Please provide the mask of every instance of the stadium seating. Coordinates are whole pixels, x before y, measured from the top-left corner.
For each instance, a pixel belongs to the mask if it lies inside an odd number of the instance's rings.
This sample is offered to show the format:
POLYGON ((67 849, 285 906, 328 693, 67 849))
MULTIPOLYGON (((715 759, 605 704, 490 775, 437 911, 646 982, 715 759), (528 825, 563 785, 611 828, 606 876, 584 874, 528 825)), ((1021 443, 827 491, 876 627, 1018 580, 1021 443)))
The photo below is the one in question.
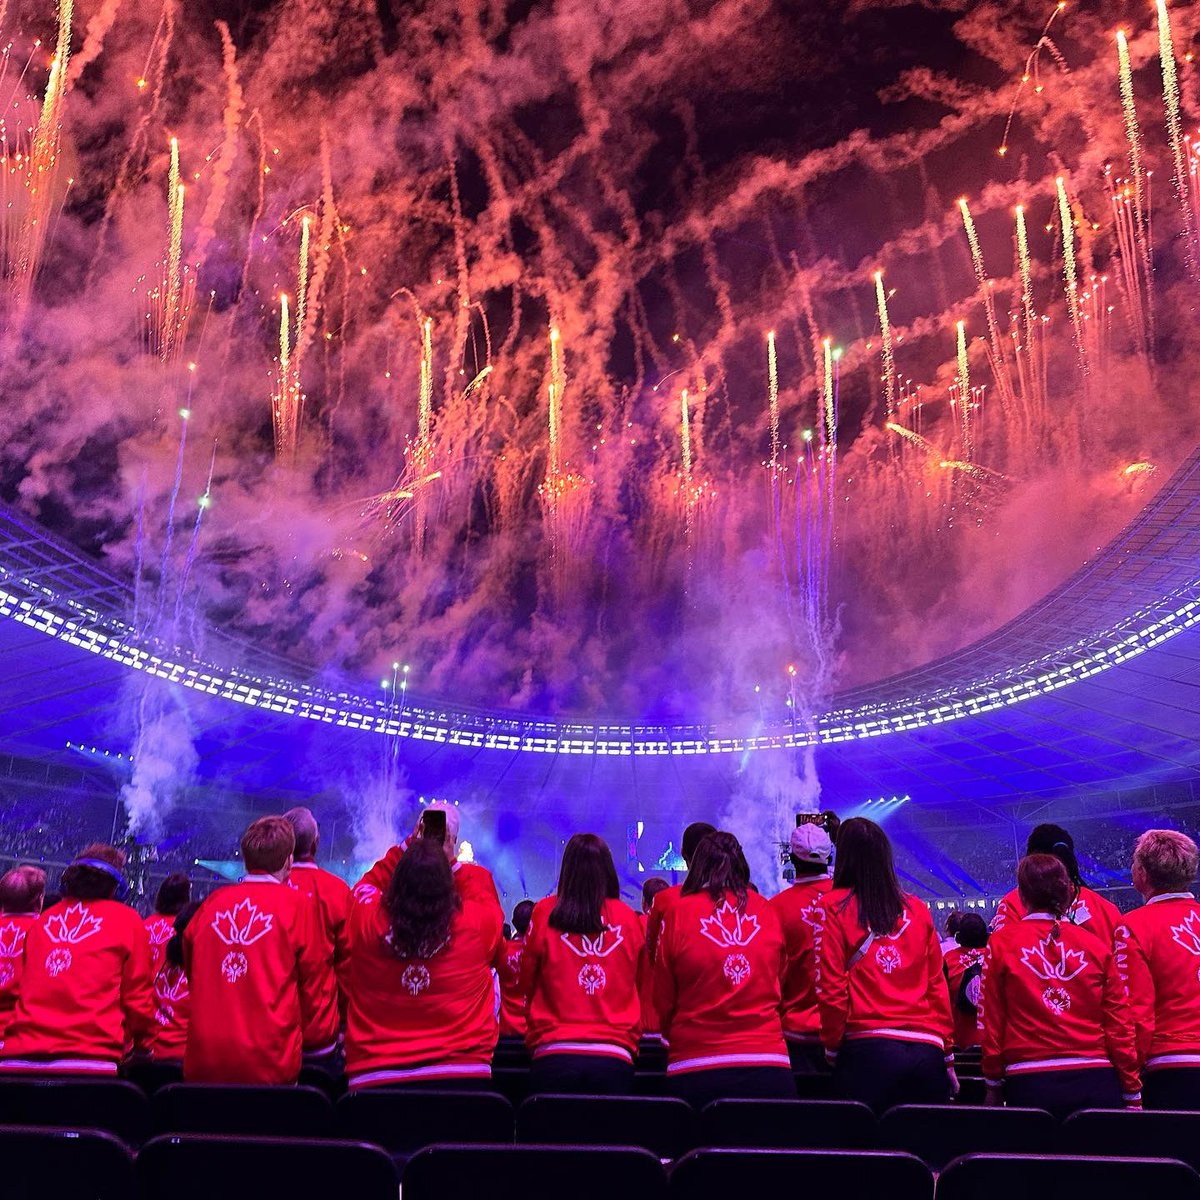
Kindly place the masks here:
POLYGON ((698 1121, 692 1107, 680 1099, 661 1097, 598 1097, 542 1094, 527 1099, 518 1110, 516 1123, 517 1141, 521 1143, 613 1145, 639 1146, 652 1151, 661 1159, 675 1159, 698 1144, 698 1121))
POLYGON ((989 1153, 1040 1154, 1056 1148, 1057 1123, 1049 1113, 1038 1109, 1002 1108, 974 1108, 955 1105, 937 1106, 912 1105, 892 1108, 879 1119, 879 1145, 884 1149, 902 1150, 917 1156, 935 1171, 944 1168, 949 1161, 967 1154, 989 1153))
POLYGON ((836 1149, 868 1149, 877 1146, 877 1124, 875 1116, 867 1106, 853 1101, 775 1101, 730 1099, 713 1101, 701 1113, 701 1144, 705 1146, 736 1148, 836 1149))
POLYGON ((1022 1196, 1078 1196, 1093 1200, 1124 1200, 1153 1196, 1169 1197, 1173 1200, 1197 1200, 1200 1196, 1200 1175, 1182 1162, 1170 1159, 1000 1155, 968 1155, 953 1161, 939 1177, 936 1200, 1009 1200, 1022 1196))
POLYGON ((318 1138, 331 1136, 333 1123, 333 1107, 326 1093, 311 1087, 228 1086, 178 1083, 165 1086, 156 1093, 150 1106, 155 1133, 199 1133, 318 1138))
POLYGON ((102 1131, 65 1128, 6 1125, 0 1128, 0 1192, 6 1200, 54 1200, 58 1197, 74 1197, 78 1200, 127 1200, 136 1193, 134 1161, 131 1151, 120 1139, 102 1131))
POLYGON ((529 1068, 494 1068, 492 1074, 492 1091, 504 1096, 515 1106, 526 1098, 530 1089, 529 1068))
POLYGON ((798 1098, 802 1100, 829 1100, 835 1098, 832 1075, 826 1074, 809 1074, 801 1072, 795 1074, 798 1098))
POLYGON ((1062 1125, 1057 1148, 1064 1153, 1080 1155, 1159 1156, 1179 1159, 1200 1172, 1200 1113, 1163 1111, 1149 1112, 1129 1112, 1121 1110, 1086 1110, 1070 1116, 1062 1125))
POLYGON ((668 1050, 666 1043, 659 1038, 642 1037, 638 1047, 635 1062, 636 1070, 650 1072, 664 1072, 667 1066, 668 1050))
POLYGON ((71 1126, 106 1131, 129 1145, 139 1145, 150 1133, 150 1111, 145 1094, 132 1083, 114 1078, 98 1079, 64 1078, 8 1078, 0 1079, 0 1124, 71 1126))
POLYGON ((634 1081, 634 1093, 639 1096, 652 1097, 662 1097, 670 1094, 668 1084, 667 1077, 663 1071, 655 1070, 635 1070, 634 1081))
POLYGON ((866 1151, 758 1150, 700 1149, 687 1154, 674 1165, 670 1179, 670 1194, 673 1200, 728 1200, 732 1196, 788 1196, 793 1195, 854 1197, 887 1196, 888 1200, 932 1200, 934 1189, 932 1172, 918 1159, 905 1153, 866 1151))
POLYGON ((661 1162, 649 1151, 635 1147, 531 1146, 439 1144, 422 1150, 408 1161, 403 1173, 402 1193, 404 1200, 446 1200, 451 1195, 492 1200, 529 1200, 533 1196, 562 1196, 574 1200, 663 1200, 666 1195, 666 1176, 661 1162), (453 1181, 453 1193, 449 1190, 448 1181, 453 1181))
POLYGON ((377 1144, 398 1159, 405 1159, 426 1146, 451 1139, 457 1142, 512 1143, 514 1139, 514 1109, 506 1098, 495 1093, 411 1088, 373 1088, 351 1093, 339 1100, 335 1112, 335 1129, 340 1137, 377 1144))
POLYGON ((167 1135, 151 1139, 138 1154, 136 1165, 142 1200, 238 1200, 263 1200, 263 1196, 286 1196, 297 1198, 353 1195, 356 1200, 396 1200, 397 1179, 394 1164, 380 1147, 347 1141, 228 1137, 205 1135, 167 1135))
POLYGON ((166 1084, 183 1082, 182 1066, 178 1063, 147 1060, 133 1060, 125 1067, 123 1073, 128 1080, 142 1089, 147 1095, 151 1095, 166 1084))

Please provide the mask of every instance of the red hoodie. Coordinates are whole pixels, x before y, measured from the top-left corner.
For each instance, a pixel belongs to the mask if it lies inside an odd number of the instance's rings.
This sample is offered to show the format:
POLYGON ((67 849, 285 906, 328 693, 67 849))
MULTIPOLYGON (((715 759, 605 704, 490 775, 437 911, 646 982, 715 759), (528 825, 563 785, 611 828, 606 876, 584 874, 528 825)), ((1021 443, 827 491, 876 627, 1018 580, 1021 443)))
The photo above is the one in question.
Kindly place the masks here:
POLYGON ((641 1025, 640 973, 643 969, 644 940, 639 915, 618 899, 605 899, 601 912, 604 929, 596 935, 565 934, 549 926, 549 918, 557 901, 552 895, 535 906, 522 963, 521 986, 529 997, 527 1042, 534 1056, 557 1053, 600 1055, 632 1061, 641 1025))
POLYGON ((879 1038, 930 1044, 950 1054, 952 1043, 952 1024, 939 940, 928 907, 915 896, 904 895, 904 911, 896 931, 887 936, 870 936, 859 920, 857 901, 848 889, 835 889, 826 894, 823 907, 824 919, 816 930, 818 969, 817 988, 822 1040, 827 1050, 836 1052, 844 1039, 879 1038))
POLYGON ((148 917, 144 922, 150 942, 152 961, 152 968, 156 977, 164 965, 166 946, 174 934, 174 917, 156 913, 148 917))
POLYGON ((1174 893, 1156 896, 1144 906, 1125 915, 1116 933, 1115 954, 1117 966, 1126 984, 1131 1015, 1136 1034, 1139 1060, 1146 1072, 1174 1066, 1200 1067, 1200 905, 1190 893, 1174 893))
POLYGON ((156 977, 154 988, 156 1024, 146 1041, 146 1048, 155 1060, 182 1061, 185 1054, 190 1006, 190 993, 188 979, 182 967, 165 964, 156 977))
MULTIPOLYGON (((748 892, 744 909, 739 911, 734 895, 726 893, 718 903, 705 892, 677 897, 666 912, 654 967, 654 996, 669 1049, 669 1073, 721 1068, 773 1066, 790 1067, 780 1016, 783 976, 787 966, 783 932, 770 902, 756 893, 748 892)), ((666 893, 655 896, 655 906, 666 893)))
POLYGON ((13 1018, 17 1004, 24 967, 24 949, 27 932, 38 919, 38 914, 0 915, 0 1050, 2 1050, 7 1029, 13 1018))
POLYGON ((127 1034, 139 1040, 152 1029, 154 1008, 149 943, 141 917, 132 908, 112 900, 66 900, 54 906, 29 928, 25 943, 25 967, 15 1014, 6 1036, 0 1071, 53 1071, 114 1073, 125 1052, 127 1034))
POLYGON ((315 1021, 322 1028, 337 1031, 344 1003, 339 993, 339 984, 343 979, 348 956, 347 922, 351 904, 351 889, 341 878, 311 862, 294 862, 289 884, 313 897, 317 915, 314 923, 320 946, 321 967, 317 985, 319 996, 315 1021))
POLYGON ((823 921, 823 900, 832 888, 831 877, 827 874, 801 877, 791 887, 776 896, 770 901, 784 931, 788 962, 783 988, 783 1024, 785 1036, 796 1041, 819 1041, 820 1025, 816 991, 815 929, 823 921))
POLYGON ((527 997, 521 985, 521 965, 526 942, 525 937, 515 937, 510 939, 501 939, 493 965, 497 972, 500 993, 499 1024, 500 1035, 504 1037, 525 1037, 527 1027, 526 1018, 526 1007, 527 997))
POLYGON ((503 917, 489 873, 481 869, 455 875, 462 908, 452 919, 448 943, 427 959, 398 959, 389 946, 390 920, 382 904, 383 891, 364 882, 357 886, 348 928, 349 946, 346 1070, 351 1089, 412 1081, 430 1082, 461 1077, 489 1078, 497 1037, 492 964, 501 941, 503 917))
POLYGON ((990 1085, 998 1085, 1005 1075, 1114 1065, 1127 1099, 1141 1094, 1135 1040, 1124 984, 1109 946, 1086 928, 1062 922, 1057 939, 1052 936, 1055 920, 1047 914, 1032 913, 1017 921, 1010 920, 991 938, 985 965, 980 1016, 983 1074, 990 1085))
MULTIPOLYGON (((1082 886, 1066 917, 1069 923, 1087 929, 1101 938, 1106 945, 1112 946, 1114 932, 1122 919, 1120 911, 1109 901, 1088 887, 1082 886)), ((1022 919, 1028 912, 1015 888, 1002 899, 992 920, 991 927, 993 932, 1003 927, 1006 921, 1022 919)))
POLYGON ((189 1082, 250 1083, 294 1083, 300 1072, 302 1049, 324 1047, 330 1039, 328 1030, 316 1024, 320 1002, 320 943, 313 929, 315 909, 310 897, 268 875, 250 874, 243 881, 211 893, 189 923, 184 936, 185 967, 192 1002, 183 1074, 189 1082))

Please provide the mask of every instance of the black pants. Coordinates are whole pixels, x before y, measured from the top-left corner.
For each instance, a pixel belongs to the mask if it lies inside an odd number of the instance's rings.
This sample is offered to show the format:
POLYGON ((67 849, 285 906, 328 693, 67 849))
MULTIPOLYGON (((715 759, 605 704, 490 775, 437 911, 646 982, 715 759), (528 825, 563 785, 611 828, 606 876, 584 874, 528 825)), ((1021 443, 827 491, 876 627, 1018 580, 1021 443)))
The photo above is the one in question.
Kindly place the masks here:
POLYGON ((1200 1067, 1175 1066, 1146 1071, 1143 1082, 1143 1104, 1148 1109, 1200 1111, 1200 1067))
POLYGON ((886 1038, 863 1038, 845 1041, 840 1049, 833 1075, 835 1092, 840 1098, 856 1100, 869 1106, 877 1115, 900 1104, 946 1104, 950 1098, 949 1085, 943 1051, 933 1045, 886 1038))
POLYGON ((547 1093, 619 1096, 632 1094, 634 1087, 634 1069, 632 1063, 615 1057, 600 1055, 554 1053, 534 1057, 530 1073, 530 1094, 547 1093))
POLYGON ((823 1045, 819 1042, 805 1042, 789 1039, 787 1043, 792 1071, 797 1074, 810 1075, 829 1075, 829 1070, 823 1045))
POLYGON ((691 1071, 667 1075, 667 1092, 686 1101, 698 1111, 711 1101, 721 1099, 797 1099, 795 1079, 787 1067, 738 1067, 691 1071))
POLYGON ((1115 1109, 1124 1107, 1116 1072, 1110 1067, 1098 1066, 1058 1071, 1032 1072, 1008 1076, 1004 1088, 1006 1104, 1010 1106, 1040 1108, 1050 1112, 1059 1121, 1076 1111, 1089 1108, 1115 1109))

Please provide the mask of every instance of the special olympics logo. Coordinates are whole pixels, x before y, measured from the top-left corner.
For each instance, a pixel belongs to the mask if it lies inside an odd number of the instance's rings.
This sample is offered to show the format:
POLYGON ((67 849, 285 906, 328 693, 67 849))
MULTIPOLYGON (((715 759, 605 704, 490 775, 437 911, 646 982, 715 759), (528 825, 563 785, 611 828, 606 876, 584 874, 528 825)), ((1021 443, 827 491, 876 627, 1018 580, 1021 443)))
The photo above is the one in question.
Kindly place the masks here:
POLYGON ((72 964, 72 955, 68 949, 58 948, 49 953, 45 961, 46 968, 51 976, 56 978, 69 969, 72 964))
POLYGON ((590 996, 596 995, 606 987, 606 973, 601 965, 588 963, 582 967, 578 975, 578 984, 585 993, 590 996))
POLYGON ((236 983, 248 973, 248 961, 245 955, 239 951, 231 951, 224 958, 221 965, 221 972, 226 981, 230 983, 236 983))
POLYGON ((1071 999, 1066 990, 1060 987, 1050 987, 1043 992, 1042 999, 1045 1006, 1051 1013, 1061 1016, 1071 1008, 1071 999))
POLYGON ((727 979, 736 987, 740 986, 748 980, 751 974, 751 967, 747 958, 741 954, 731 954, 726 957, 723 967, 723 972, 727 979))
POLYGON ((409 995, 414 997, 429 988, 431 980, 428 968, 420 964, 413 964, 406 967, 401 976, 401 985, 409 995))
POLYGON ((893 945, 886 945, 878 948, 875 957, 877 963, 885 974, 890 975, 902 965, 902 958, 898 950, 893 945))

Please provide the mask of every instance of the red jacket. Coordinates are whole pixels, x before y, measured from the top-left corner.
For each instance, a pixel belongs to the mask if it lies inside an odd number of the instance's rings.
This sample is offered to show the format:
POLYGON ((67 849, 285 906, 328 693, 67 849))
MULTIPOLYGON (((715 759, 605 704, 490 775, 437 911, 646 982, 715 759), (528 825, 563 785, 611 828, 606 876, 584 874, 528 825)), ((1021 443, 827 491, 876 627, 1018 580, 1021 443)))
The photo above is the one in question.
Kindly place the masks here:
MULTIPOLYGON (((491 873, 485 868, 476 863, 455 862, 452 866, 458 892, 462 897, 467 891, 478 898, 490 892, 491 898, 499 910, 499 900, 491 873)), ((373 888, 381 892, 385 891, 408 844, 407 840, 402 844, 391 847, 387 852, 362 878, 354 888, 355 898, 362 890, 373 888)))
POLYGON ((499 1018, 499 1034, 505 1037, 526 1037, 526 1005, 527 997, 521 985, 521 967, 526 941, 522 936, 509 939, 501 939, 497 949, 494 965, 498 976, 500 997, 499 1018))
POLYGON ((309 896, 266 875, 248 875, 242 882, 217 890, 207 898, 189 923, 184 936, 185 970, 189 981, 191 1008, 183 1075, 190 1082, 249 1083, 293 1083, 300 1072, 302 1049, 324 1047, 329 1033, 314 1022, 320 1003, 320 944, 313 928, 315 908, 309 896))
MULTIPOLYGON (((641 1004, 641 1031, 643 1036, 661 1037, 660 1024, 653 997, 653 977, 652 962, 647 944, 645 953, 644 966, 640 976, 639 989, 641 1004)), ((648 931, 649 915, 641 911, 638 915, 644 939, 648 931)))
MULTIPOLYGON (((1085 885, 1080 890, 1066 917, 1067 922, 1092 931, 1108 946, 1112 945, 1115 930, 1122 920, 1121 914, 1115 905, 1085 885)), ((1013 889, 1002 899, 992 920, 991 927, 993 931, 1000 929, 1008 921, 1024 917, 1027 912, 1017 889, 1013 889)))
MULTIPOLYGON (((780 1018, 783 976, 787 966, 783 932, 770 902, 751 891, 741 912, 732 893, 724 895, 718 904, 706 892, 677 897, 665 915, 654 968, 654 994, 665 1038, 669 1041, 669 1073, 735 1067, 790 1066, 780 1018)), ((656 906, 665 891, 654 897, 656 906)))
POLYGON ((145 919, 145 926, 150 942, 152 961, 152 968, 156 977, 164 965, 166 946, 174 934, 174 917, 156 913, 145 919))
POLYGON ((132 908, 112 900, 80 901, 66 899, 47 911, 27 931, 25 946, 25 967, 15 1014, 6 1036, 1 1070, 114 1072, 125 1051, 128 1036, 140 1040, 152 1029, 154 1008, 149 943, 141 917, 132 908))
POLYGON ((17 1004, 24 967, 24 950, 27 932, 38 919, 38 914, 0 915, 0 1050, 2 1050, 7 1029, 13 1018, 17 1004))
POLYGON ((645 928, 645 940, 650 962, 653 964, 657 956, 657 946, 667 915, 672 907, 681 897, 681 885, 672 885, 657 892, 653 898, 650 911, 647 917, 645 928))
POLYGON ((155 1027, 146 1040, 146 1048, 155 1060, 182 1061, 185 1054, 190 1006, 190 991, 187 977, 182 967, 164 964, 155 980, 154 990, 155 1004, 155 1027))
MULTIPOLYGON (((978 1023, 978 1011, 973 1014, 965 1012, 957 1005, 964 976, 971 967, 983 963, 986 957, 986 949, 966 949, 956 946, 945 954, 945 966, 954 1032, 954 1045, 962 1050, 980 1045, 980 1035, 978 1023)), ((981 977, 977 975, 971 985, 977 992, 982 986, 981 977)), ((976 999, 977 1011, 980 1003, 976 999)))
POLYGON ((895 933, 868 940, 868 931, 859 921, 857 901, 848 889, 835 889, 826 894, 823 907, 824 919, 816 930, 818 969, 817 989, 822 1041, 828 1050, 836 1052, 845 1038, 880 1038, 931 1044, 949 1054, 952 1042, 952 1025, 939 940, 928 907, 916 897, 904 896, 904 912, 895 933), (866 953, 854 961, 865 946, 866 953))
POLYGON ((818 877, 802 877, 789 888, 775 896, 771 902, 784 933, 788 964, 783 986, 783 1027, 786 1035, 799 1040, 819 1040, 820 1026, 816 992, 815 928, 823 921, 823 901, 833 885, 830 876, 826 874, 818 877))
POLYGON ((1126 914, 1116 933, 1115 954, 1117 966, 1125 981, 1140 1063, 1146 1071, 1175 1066, 1200 1067, 1200 905, 1189 893, 1158 895, 1143 907, 1126 914))
POLYGON ((344 975, 348 954, 348 944, 346 928, 351 902, 351 892, 347 884, 335 875, 311 862, 295 862, 288 883, 311 896, 316 907, 315 929, 320 946, 320 971, 317 983, 319 997, 315 1019, 318 1026, 331 1032, 330 1045, 335 1041, 343 1006, 338 985, 344 975))
POLYGON ((503 917, 489 872, 480 869, 455 875, 463 908, 452 919, 448 944, 427 959, 398 959, 387 943, 391 923, 382 903, 383 891, 363 882, 358 885, 349 923, 348 1007, 346 1041, 346 1070, 351 1088, 465 1077, 491 1077, 491 1061, 497 1039, 492 966, 501 939, 503 917))
POLYGON ((1005 1075, 1112 1065, 1117 1070, 1126 1097, 1140 1094, 1136 1046, 1124 984, 1109 946, 1086 928, 1062 922, 1057 940, 1052 935, 1054 919, 1045 914, 1028 914, 1019 921, 1009 920, 991 939, 984 969, 981 1015, 983 1073, 989 1084, 998 1084, 1005 1075))
POLYGON ((557 901, 554 896, 539 901, 534 910, 522 963, 521 986, 529 998, 526 1041, 535 1056, 553 1053, 591 1054, 617 1057, 631 1062, 640 1032, 641 1018, 640 978, 643 971, 644 941, 639 915, 618 899, 606 899, 602 907, 603 930, 596 935, 565 934, 549 926, 549 917, 557 901))

